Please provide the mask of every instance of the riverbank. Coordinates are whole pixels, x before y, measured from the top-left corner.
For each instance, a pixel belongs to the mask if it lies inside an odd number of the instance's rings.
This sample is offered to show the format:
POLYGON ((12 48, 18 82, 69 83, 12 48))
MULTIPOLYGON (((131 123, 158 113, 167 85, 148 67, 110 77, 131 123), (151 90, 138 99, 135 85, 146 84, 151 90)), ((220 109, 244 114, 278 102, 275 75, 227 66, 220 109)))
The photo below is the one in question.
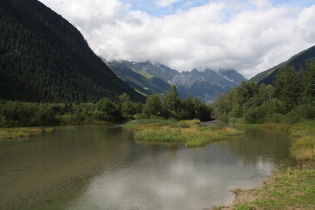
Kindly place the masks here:
POLYGON ((255 124, 238 124, 238 126, 247 127, 255 127, 267 129, 278 130, 284 131, 290 135, 295 138, 295 139, 290 150, 290 157, 296 160, 315 160, 315 121, 313 120, 308 120, 310 121, 305 121, 294 124, 279 124, 275 123, 255 124))
POLYGON ((124 125, 123 128, 134 133, 134 138, 136 141, 153 142, 165 142, 170 143, 175 142, 184 143, 188 147, 202 147, 207 145, 212 142, 226 139, 230 136, 241 135, 243 132, 233 128, 218 125, 216 126, 203 126, 199 120, 186 120, 178 121, 174 120, 154 119, 147 119, 145 120, 140 120, 132 121, 124 125))
POLYGON ((232 205, 225 207, 214 207, 214 209, 221 209, 225 210, 234 209, 242 210, 249 209, 247 210, 254 209, 315 209, 315 169, 305 166, 295 169, 290 168, 278 171, 272 175, 266 180, 262 186, 254 189, 244 190, 239 189, 235 190, 236 197, 232 205))
POLYGON ((286 132, 291 135, 291 136, 296 138, 296 140, 294 141, 290 150, 290 157, 296 160, 314 160, 315 158, 315 121, 305 121, 303 122, 297 123, 292 125, 280 124, 271 124, 273 123, 266 124, 262 124, 263 129, 264 128, 273 129, 277 129, 282 130, 286 132))
POLYGON ((305 166, 294 169, 291 168, 279 170, 272 175, 268 177, 262 186, 254 189, 245 190, 237 189, 234 190, 236 197, 232 205, 225 207, 214 207, 214 209, 293 209, 315 209, 315 160, 315 128, 314 130, 315 121, 306 121, 291 125, 270 123, 258 125, 246 125, 246 127, 257 127, 269 129, 275 129, 284 131, 292 136, 296 138, 290 150, 290 157, 298 161, 308 161, 309 166, 305 166))
POLYGON ((31 135, 39 134, 43 132, 51 132, 55 129, 51 128, 46 128, 28 127, 24 127, 22 128, 0 128, 0 141, 3 140, 19 138, 26 138, 30 136, 31 135))

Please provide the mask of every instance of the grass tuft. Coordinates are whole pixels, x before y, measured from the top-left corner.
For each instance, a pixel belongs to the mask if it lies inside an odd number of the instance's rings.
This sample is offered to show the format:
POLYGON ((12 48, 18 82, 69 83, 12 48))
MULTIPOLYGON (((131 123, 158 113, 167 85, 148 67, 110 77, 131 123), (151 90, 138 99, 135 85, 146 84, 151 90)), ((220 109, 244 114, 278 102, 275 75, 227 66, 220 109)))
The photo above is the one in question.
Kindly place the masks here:
POLYGON ((313 136, 305 136, 296 140, 293 144, 291 148, 291 157, 292 157, 298 160, 310 160, 315 158, 315 137, 313 136))

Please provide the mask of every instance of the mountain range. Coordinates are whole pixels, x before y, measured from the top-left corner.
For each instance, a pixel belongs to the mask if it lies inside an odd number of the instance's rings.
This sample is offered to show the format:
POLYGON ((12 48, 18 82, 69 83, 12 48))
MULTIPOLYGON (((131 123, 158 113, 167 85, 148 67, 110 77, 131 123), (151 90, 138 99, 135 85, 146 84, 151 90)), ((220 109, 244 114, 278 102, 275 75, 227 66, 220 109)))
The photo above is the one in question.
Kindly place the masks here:
POLYGON ((168 93, 170 85, 176 85, 179 95, 183 98, 188 96, 200 98, 203 102, 209 103, 213 102, 218 96, 239 85, 247 79, 234 70, 224 70, 216 71, 209 69, 202 71, 195 69, 191 71, 186 71, 180 72, 165 65, 158 63, 153 63, 149 61, 143 62, 133 62, 121 60, 119 61, 114 61, 106 62, 107 64, 119 78, 144 95, 168 93))
MULTIPOLYGON (((0 0, 0 99, 11 100, 49 102, 95 102, 104 97, 116 100, 120 94, 127 93, 133 101, 144 101, 146 96, 153 94, 163 94, 168 93, 171 85, 176 85, 179 95, 183 98, 188 96, 197 97, 207 103, 213 102, 220 94, 224 93, 246 81, 244 77, 232 69, 215 71, 210 69, 186 71, 180 72, 165 65, 148 61, 144 62, 116 61, 105 62, 93 52, 80 32, 69 22, 37 0, 0 0)), ((314 46, 299 53, 288 60, 276 66, 253 77, 250 81, 261 83, 272 84, 280 68, 288 65, 294 67, 298 70, 305 68, 306 61, 315 57, 315 46, 314 46)))
POLYGON ((37 0, 0 0, 0 99, 11 100, 29 101, 66 102, 95 102, 104 97, 114 99, 126 92, 132 100, 139 101, 144 101, 145 97, 135 91, 115 75, 106 65, 90 48, 81 33, 69 22, 37 0))

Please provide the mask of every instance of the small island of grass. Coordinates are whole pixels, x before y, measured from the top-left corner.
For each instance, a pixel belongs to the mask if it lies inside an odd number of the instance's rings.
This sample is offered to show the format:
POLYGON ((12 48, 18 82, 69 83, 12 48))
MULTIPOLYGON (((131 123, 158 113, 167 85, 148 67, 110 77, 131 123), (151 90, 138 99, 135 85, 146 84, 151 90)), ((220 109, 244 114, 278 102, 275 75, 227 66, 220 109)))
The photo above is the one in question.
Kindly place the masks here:
POLYGON ((25 127, 23 128, 0 128, 0 140, 10 139, 25 138, 30 136, 31 135, 42 133, 43 131, 47 132, 51 132, 55 129, 51 128, 43 128, 29 127, 25 127))
POLYGON ((188 147, 202 147, 214 141, 222 140, 226 139, 230 136, 239 135, 243 133, 235 128, 220 126, 202 126, 199 120, 185 120, 179 121, 173 120, 151 119, 141 120, 132 121, 124 125, 123 128, 129 130, 133 131, 134 135, 134 139, 137 141, 156 142, 166 142, 170 143, 173 142, 184 143, 188 147))

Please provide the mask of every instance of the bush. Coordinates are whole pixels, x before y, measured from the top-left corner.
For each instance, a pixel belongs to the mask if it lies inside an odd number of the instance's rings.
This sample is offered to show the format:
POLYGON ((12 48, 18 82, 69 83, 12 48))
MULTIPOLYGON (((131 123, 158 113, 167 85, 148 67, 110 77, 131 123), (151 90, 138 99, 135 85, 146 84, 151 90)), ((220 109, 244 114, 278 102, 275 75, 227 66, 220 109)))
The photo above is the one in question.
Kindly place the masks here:
POLYGON ((255 108, 252 108, 248 110, 245 116, 245 119, 246 123, 255 124, 255 123, 260 124, 268 122, 271 122, 280 121, 279 116, 280 118, 283 109, 283 105, 281 101, 278 99, 270 99, 262 104, 262 105, 255 108))
POLYGON ((315 119, 315 107, 311 105, 307 104, 305 105, 301 105, 295 108, 288 113, 285 118, 284 121, 291 124, 303 121, 315 119))

